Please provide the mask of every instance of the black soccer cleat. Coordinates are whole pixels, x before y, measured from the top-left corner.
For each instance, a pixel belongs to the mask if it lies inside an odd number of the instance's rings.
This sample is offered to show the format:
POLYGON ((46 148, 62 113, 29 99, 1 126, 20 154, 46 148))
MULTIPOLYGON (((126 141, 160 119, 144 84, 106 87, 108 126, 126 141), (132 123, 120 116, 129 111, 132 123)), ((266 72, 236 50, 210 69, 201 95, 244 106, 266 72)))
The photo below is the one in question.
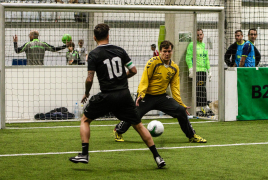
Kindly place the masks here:
POLYGON ((159 156, 155 158, 155 160, 157 164, 158 168, 161 168, 165 166, 166 164, 164 160, 162 160, 164 159, 159 156))
POLYGON ((88 157, 88 155, 82 155, 82 153, 79 153, 78 155, 74 157, 70 157, 69 160, 74 163, 79 163, 79 162, 83 163, 88 164, 89 155, 88 157))

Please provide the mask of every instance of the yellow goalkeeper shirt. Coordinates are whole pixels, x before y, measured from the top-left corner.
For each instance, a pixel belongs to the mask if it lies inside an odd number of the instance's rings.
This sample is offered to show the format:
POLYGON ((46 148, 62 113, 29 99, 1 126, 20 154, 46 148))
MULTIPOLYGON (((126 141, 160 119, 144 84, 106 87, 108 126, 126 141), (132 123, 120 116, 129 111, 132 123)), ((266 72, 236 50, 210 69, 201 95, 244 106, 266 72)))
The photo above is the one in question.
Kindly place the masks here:
POLYGON ((180 83, 179 70, 178 65, 172 61, 171 60, 169 65, 164 64, 164 63, 160 58, 159 56, 150 59, 147 63, 143 72, 143 73, 138 89, 138 98, 140 95, 143 99, 144 98, 146 94, 155 95, 160 95, 166 93, 166 90, 169 84, 170 84, 172 95, 175 100, 181 105, 185 107, 188 107, 182 102, 180 94, 180 83))

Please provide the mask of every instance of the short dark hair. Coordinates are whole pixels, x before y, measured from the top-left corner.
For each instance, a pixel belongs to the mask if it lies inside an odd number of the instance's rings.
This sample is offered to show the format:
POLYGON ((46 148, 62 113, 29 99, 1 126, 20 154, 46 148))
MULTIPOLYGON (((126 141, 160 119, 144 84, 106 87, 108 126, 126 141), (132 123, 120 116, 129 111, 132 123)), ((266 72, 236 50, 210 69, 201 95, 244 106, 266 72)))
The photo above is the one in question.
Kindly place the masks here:
POLYGON ((156 46, 157 45, 153 44, 150 46, 156 48, 156 46))
POLYGON ((77 42, 79 43, 80 42, 84 43, 84 41, 85 40, 81 39, 77 42))
POLYGON ((99 24, 95 26, 94 32, 94 36, 95 36, 97 40, 102 40, 106 38, 107 38, 107 37, 109 33, 109 26, 107 24, 101 23, 103 24, 99 24))
POLYGON ((203 30, 199 28, 199 29, 196 30, 198 31, 202 31, 203 34, 203 30))
POLYGON ((68 47, 73 47, 74 49, 75 45, 72 41, 69 45, 68 43, 68 47))
POLYGON ((242 30, 237 30, 236 29, 235 34, 239 32, 240 32, 242 36, 243 34, 242 30))
POLYGON ((167 49, 171 46, 171 49, 173 49, 173 45, 170 41, 166 40, 162 41, 164 42, 161 42, 160 46, 160 50, 161 52, 162 48, 167 49))
POLYGON ((249 28, 248 35, 250 35, 250 32, 251 30, 256 31, 257 34, 257 30, 255 28, 251 28, 250 30, 249 28))

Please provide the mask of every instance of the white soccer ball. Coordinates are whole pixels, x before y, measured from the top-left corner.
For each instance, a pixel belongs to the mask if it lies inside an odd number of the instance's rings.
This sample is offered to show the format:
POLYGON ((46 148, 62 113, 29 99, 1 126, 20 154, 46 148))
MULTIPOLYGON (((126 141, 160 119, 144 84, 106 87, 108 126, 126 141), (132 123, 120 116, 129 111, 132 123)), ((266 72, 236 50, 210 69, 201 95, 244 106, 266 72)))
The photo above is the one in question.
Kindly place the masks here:
POLYGON ((152 121, 148 124, 147 128, 151 135, 151 136, 156 137, 160 136, 164 131, 164 127, 162 123, 160 121, 154 120, 152 121))

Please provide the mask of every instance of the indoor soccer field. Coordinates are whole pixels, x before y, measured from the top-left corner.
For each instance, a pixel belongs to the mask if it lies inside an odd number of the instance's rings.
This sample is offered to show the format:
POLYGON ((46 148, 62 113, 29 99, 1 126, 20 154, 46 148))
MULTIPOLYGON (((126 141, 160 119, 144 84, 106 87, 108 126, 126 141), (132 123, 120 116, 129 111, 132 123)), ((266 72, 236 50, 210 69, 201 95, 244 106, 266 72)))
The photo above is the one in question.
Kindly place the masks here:
MULTIPOLYGON (((154 138, 155 143, 161 155, 167 163, 166 167, 162 169, 158 169, 150 152, 132 127, 124 136, 125 142, 115 142, 112 133, 114 126, 119 121, 93 121, 91 128, 91 137, 89 151, 90 158, 88 164, 74 164, 67 159, 81 151, 81 147, 79 133, 79 122, 61 122, 6 124, 6 129, 0 130, 0 167, 1 171, 0 175, 0 179, 78 179, 165 179, 235 179, 268 179, 267 175, 268 157, 266 156, 268 145, 266 128, 268 124, 268 121, 249 121, 221 122, 198 120, 192 120, 191 122, 197 134, 205 138, 208 142, 203 144, 193 143, 189 143, 188 140, 181 131, 176 119, 160 119, 165 128, 164 132, 161 136, 154 138)), ((145 126, 152 120, 143 120, 145 126)))
MULTIPOLYGON (((0 0, 0 180, 155 180, 259 180, 268 179, 268 158, 267 154, 268 144, 268 115, 267 111, 268 97, 268 42, 268 1, 260 0, 26 0, 0 0), (85 91, 85 81, 88 76, 88 56, 98 45, 94 39, 94 30, 97 24, 107 24, 109 28, 109 44, 121 47, 126 51, 137 70, 136 75, 128 80, 128 87, 133 100, 140 97, 137 91, 146 68, 152 63, 157 51, 163 55, 160 46, 164 40, 172 41, 173 54, 171 59, 179 68, 178 73, 166 73, 180 79, 176 91, 169 87, 165 89, 168 100, 175 92, 187 107, 190 121, 197 134, 208 141, 205 143, 190 143, 178 124, 178 120, 166 115, 170 114, 155 107, 141 118, 145 127, 153 120, 161 121, 164 126, 164 133, 158 137, 153 137, 157 150, 167 165, 162 168, 158 168, 151 152, 136 131, 131 127, 123 136, 125 142, 116 142, 113 132, 115 125, 119 122, 111 112, 92 122, 90 128, 91 132, 89 144, 89 164, 69 162, 69 158, 81 153, 80 121, 87 104, 80 103, 85 91), (250 54, 252 67, 236 67, 234 62, 240 55, 235 52, 243 51, 242 43, 248 44, 253 36, 256 52, 250 54), (43 46, 26 46, 32 42, 39 42, 47 48, 46 54, 43 46), (32 53, 25 51, 34 48, 40 49, 32 53), (197 104, 203 98, 204 105, 197 104), (199 68, 206 64, 206 69, 199 68), (198 80, 198 76, 204 79, 198 80)), ((120 67, 124 68, 118 59, 104 59, 105 64, 110 78, 121 76, 120 67)), ((89 98, 101 92, 98 76, 94 76, 89 98)), ((159 80, 163 79, 170 84, 170 75, 166 78, 155 70, 159 80)), ((157 86, 158 90, 168 86, 157 86)), ((163 65, 167 68, 173 64, 163 65)), ((175 117, 183 119, 181 115, 175 117)))

